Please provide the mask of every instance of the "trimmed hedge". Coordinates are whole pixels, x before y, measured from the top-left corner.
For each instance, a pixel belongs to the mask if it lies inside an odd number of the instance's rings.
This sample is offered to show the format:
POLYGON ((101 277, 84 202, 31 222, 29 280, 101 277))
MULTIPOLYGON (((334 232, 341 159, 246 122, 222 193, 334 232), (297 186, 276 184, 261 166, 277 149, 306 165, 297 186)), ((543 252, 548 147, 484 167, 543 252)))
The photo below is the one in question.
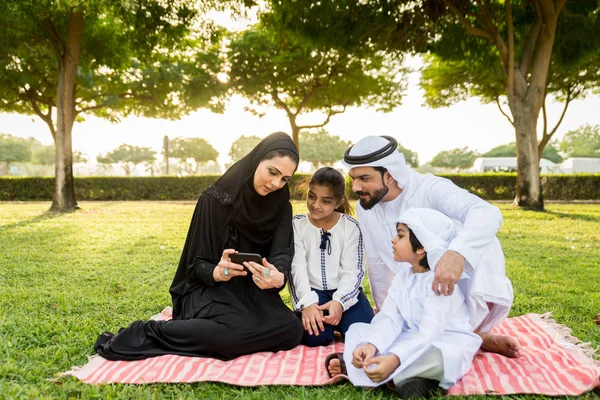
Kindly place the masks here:
MULTIPOLYGON (((204 189, 218 179, 218 174, 187 177, 83 177, 75 178, 75 194, 78 200, 196 200, 204 189)), ((574 174, 572 175, 542 175, 543 197, 550 200, 600 200, 600 174, 574 174)), ((512 200, 515 196, 516 174, 512 173, 439 175, 451 180, 456 184, 487 200, 512 200)), ((0 178, 0 201, 44 201, 51 200, 55 178, 25 177, 0 178)), ((293 178, 291 184, 293 199, 303 199, 305 191, 300 183, 307 180, 311 175, 296 174, 293 178)), ((347 189, 351 198, 357 199, 351 189, 351 181, 347 179, 347 189)))

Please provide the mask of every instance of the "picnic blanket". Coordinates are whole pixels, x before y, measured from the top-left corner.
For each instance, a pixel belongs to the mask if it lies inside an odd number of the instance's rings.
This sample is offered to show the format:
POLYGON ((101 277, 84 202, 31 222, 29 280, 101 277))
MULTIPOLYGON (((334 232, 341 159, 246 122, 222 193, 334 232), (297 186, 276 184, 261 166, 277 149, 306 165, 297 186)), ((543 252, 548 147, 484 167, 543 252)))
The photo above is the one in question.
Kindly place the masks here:
MULTIPOLYGON (((529 314, 508 319, 495 329, 496 332, 517 338, 522 348, 521 356, 516 359, 510 359, 493 353, 481 352, 476 356, 471 371, 449 390, 450 395, 535 393, 549 395, 579 395, 600 386, 600 363, 594 359, 594 351, 588 344, 582 343, 572 336, 569 329, 554 322, 549 315, 529 314)), ((319 386, 331 384, 344 380, 346 376, 329 377, 324 364, 325 357, 330 353, 343 351, 343 343, 336 342, 328 346, 311 348, 300 345, 289 351, 255 353, 227 361, 222 361, 210 358, 167 355, 139 361, 108 361, 99 356, 93 356, 86 365, 61 374, 61 376, 73 376, 86 383, 93 384, 120 383, 142 384, 146 383, 219 382, 241 386, 276 385, 302 385, 319 386)), ((170 307, 153 319, 170 319, 170 307)))

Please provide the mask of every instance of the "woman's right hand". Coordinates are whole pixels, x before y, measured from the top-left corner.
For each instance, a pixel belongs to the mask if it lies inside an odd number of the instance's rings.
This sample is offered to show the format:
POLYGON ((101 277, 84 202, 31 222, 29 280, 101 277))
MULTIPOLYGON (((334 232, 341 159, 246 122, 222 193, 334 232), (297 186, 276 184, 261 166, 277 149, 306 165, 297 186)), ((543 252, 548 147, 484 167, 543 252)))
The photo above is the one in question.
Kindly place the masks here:
POLYGON ((322 321, 323 317, 323 312, 317 308, 318 304, 314 303, 304 308, 302 312, 302 322, 305 330, 311 335, 319 336, 319 329, 324 332, 324 326, 322 321))
POLYGON ((213 277, 216 282, 222 282, 229 281, 232 277, 239 276, 245 276, 248 274, 240 264, 232 263, 229 259, 229 255, 236 253, 236 250, 232 249, 225 249, 219 262, 213 271, 213 277), (227 276, 225 270, 229 271, 227 276))

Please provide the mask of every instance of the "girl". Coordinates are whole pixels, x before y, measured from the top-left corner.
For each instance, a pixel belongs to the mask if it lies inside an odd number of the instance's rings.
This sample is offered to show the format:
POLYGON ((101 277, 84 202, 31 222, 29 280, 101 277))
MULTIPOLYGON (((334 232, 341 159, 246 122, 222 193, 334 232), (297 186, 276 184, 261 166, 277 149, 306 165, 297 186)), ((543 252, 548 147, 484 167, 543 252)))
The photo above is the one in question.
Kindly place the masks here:
POLYGON ((408 267, 396 274, 382 308, 370 324, 356 324, 348 331, 343 359, 335 354, 328 357, 328 368, 331 374, 347 373, 352 383, 358 386, 376 386, 393 379, 397 392, 402 398, 427 397, 440 386, 444 389, 449 388, 470 369, 473 358, 481 344, 481 337, 474 333, 469 321, 470 315, 460 288, 456 287, 454 293, 448 296, 437 296, 432 289, 434 267, 455 235, 454 222, 437 210, 412 208, 404 212, 397 221, 397 234, 392 241, 393 252, 395 261, 408 263, 408 267))
POLYGON ((356 322, 369 323, 373 317, 373 311, 360 286, 364 275, 362 237, 358 222, 349 215, 351 208, 345 193, 345 181, 341 173, 331 167, 324 167, 315 172, 308 185, 307 202, 308 213, 295 216, 293 220, 295 254, 292 264, 292 280, 290 288, 294 309, 300 314, 305 331, 302 343, 311 347, 325 345, 333 340, 334 331, 338 331, 344 336, 350 325, 356 322))

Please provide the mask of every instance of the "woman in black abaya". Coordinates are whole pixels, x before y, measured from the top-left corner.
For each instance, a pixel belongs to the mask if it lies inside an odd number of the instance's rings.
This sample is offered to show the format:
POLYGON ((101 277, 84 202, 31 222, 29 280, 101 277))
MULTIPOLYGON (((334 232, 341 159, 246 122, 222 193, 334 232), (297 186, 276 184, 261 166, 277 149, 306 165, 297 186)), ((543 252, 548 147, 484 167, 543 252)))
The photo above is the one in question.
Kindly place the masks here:
POLYGON ((274 133, 265 138, 245 157, 232 166, 219 180, 205 190, 197 203, 178 268, 170 289, 173 305, 173 319, 169 321, 136 321, 115 335, 108 333, 100 335, 94 347, 99 354, 110 360, 135 360, 167 354, 213 357, 226 360, 254 352, 288 350, 299 344, 304 331, 301 323, 282 301, 279 294, 289 276, 293 252, 292 212, 287 182, 298 165, 298 152, 290 137, 283 133, 274 133), (244 263, 250 272, 246 272, 242 266, 230 262, 229 255, 236 252, 260 253, 263 257, 263 264, 244 263))

